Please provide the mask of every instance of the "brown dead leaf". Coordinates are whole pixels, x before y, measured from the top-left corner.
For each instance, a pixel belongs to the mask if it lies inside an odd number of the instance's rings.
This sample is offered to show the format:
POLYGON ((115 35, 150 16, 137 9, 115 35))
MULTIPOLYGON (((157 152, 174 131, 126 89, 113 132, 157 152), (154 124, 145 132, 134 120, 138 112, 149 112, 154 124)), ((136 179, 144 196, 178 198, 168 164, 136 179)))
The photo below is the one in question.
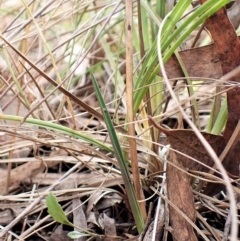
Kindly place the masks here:
MULTIPOLYGON (((225 9, 223 8, 216 13, 206 21, 206 25, 210 32, 214 43, 211 49, 211 56, 212 60, 217 60, 218 64, 220 65, 222 74, 226 74, 240 65, 240 42, 235 32, 235 30, 228 18, 225 9)), ((159 129, 167 135, 172 148, 189 156, 199 161, 198 163, 183 155, 176 153, 178 163, 180 163, 185 168, 201 171, 208 171, 208 168, 203 166, 202 164, 212 167, 213 166, 213 162, 192 130, 176 130, 170 131, 160 127, 159 129)), ((240 91, 239 87, 235 87, 227 92, 228 108, 228 118, 226 127, 223 136, 216 136, 206 133, 202 133, 205 138, 209 143, 217 154, 219 156, 229 141, 235 129, 240 118, 240 110, 239 106, 240 100, 240 91)), ((240 164, 239 154, 240 144, 239 138, 238 137, 231 147, 223 161, 223 164, 226 170, 233 176, 238 176, 238 168, 240 164)), ((219 185, 215 184, 209 184, 205 191, 209 194, 213 195, 219 191, 219 185)), ((236 75, 231 81, 240 82, 240 75, 236 75)), ((210 69, 214 71, 213 65, 210 69)), ((206 0, 201 0, 202 4, 206 0)))
MULTIPOLYGON (((28 162, 11 170, 10 181, 9 187, 11 188, 15 188, 19 186, 20 183, 26 179, 35 175, 38 173, 42 172, 46 167, 51 167, 59 163, 57 162, 46 162, 45 164, 41 161, 36 161, 34 162, 28 162)), ((0 195, 4 195, 6 193, 7 179, 7 172, 6 174, 1 176, 0 179, 0 195)))
MULTIPOLYGON (((238 38, 233 25, 229 19, 225 8, 222 8, 212 16, 206 20, 206 26, 210 32, 214 43, 213 57, 219 59, 223 74, 224 75, 228 73, 240 65, 240 42, 238 38)), ((228 141, 233 133, 235 129, 240 118, 240 110, 239 106, 240 98, 240 90, 237 86, 236 88, 229 90, 227 94, 228 108, 228 119, 225 130, 223 136, 226 141, 228 141)), ((230 80, 233 81, 240 82, 240 75, 230 80)), ((200 0, 202 5, 206 0, 200 0)))
MULTIPOLYGON (((220 64, 218 59, 213 57, 213 45, 209 45, 203 47, 185 50, 179 52, 182 61, 188 72, 189 76, 197 77, 214 78, 218 78, 222 77, 222 72, 220 64)), ((184 77, 184 75, 177 59, 174 55, 167 61, 165 65, 165 69, 169 79, 175 78, 184 77)))
MULTIPOLYGON (((189 177, 187 174, 179 170, 171 165, 168 165, 167 170, 167 174, 166 176, 168 199, 177 207, 194 223, 196 219, 196 213, 193 194, 191 189, 189 177)), ((194 232, 192 225, 173 207, 169 204, 171 226, 173 227, 173 239, 176 241, 182 241, 187 240, 192 241, 196 241, 198 240, 194 232)), ((184 168, 181 162, 179 161, 174 152, 171 152, 171 159, 172 163, 180 167, 180 168, 184 168)))
MULTIPOLYGON (((178 160, 186 170, 194 170, 202 172, 209 172, 209 167, 213 167, 214 163, 212 159, 207 152, 193 131, 189 130, 168 130, 160 126, 153 122, 152 122, 159 130, 166 134, 169 142, 172 148, 177 151, 176 154, 178 160)), ((225 146, 225 142, 222 136, 214 135, 205 132, 201 132, 201 133, 211 146, 219 157, 225 146)), ((219 192, 220 185, 215 184, 209 184, 205 189, 205 193, 213 195, 219 192)), ((223 166, 225 163, 223 161, 223 166)), ((228 154, 232 152, 230 152, 230 150, 228 154)))
POLYGON ((68 232, 69 231, 64 231, 63 229, 63 225, 59 225, 52 233, 50 238, 49 241, 72 241, 72 239, 67 236, 68 232))
MULTIPOLYGON (((168 130, 158 125, 150 118, 155 127, 167 135, 168 140, 172 148, 178 152, 175 152, 178 161, 185 169, 190 170, 194 170, 202 172, 209 172, 209 167, 213 167, 214 163, 213 161, 195 134, 192 130, 168 130)), ((233 142, 222 163, 229 175, 234 176, 238 176, 238 166, 240 165, 240 161, 238 157, 238 152, 235 150, 239 150, 240 146, 240 137, 238 133, 237 141, 233 142)), ((227 144, 222 136, 213 135, 208 133, 201 132, 201 133, 211 146, 219 157, 222 152, 227 144)), ((222 185, 214 183, 208 183, 204 191, 207 195, 216 195, 219 191, 225 189, 222 185)))
MULTIPOLYGON (((75 226, 79 227, 84 230, 87 230, 87 222, 85 214, 83 210, 83 206, 81 204, 81 200, 78 198, 72 200, 73 218, 73 222, 75 226)), ((87 237, 79 237, 81 238, 77 238, 76 241, 83 241, 87 240, 87 237)), ((76 231, 78 231, 77 229, 76 231)))
MULTIPOLYGON (((194 132, 190 130, 168 130, 164 128, 159 127, 161 131, 167 135, 169 143, 171 144, 172 148, 182 153, 179 153, 176 153, 178 161, 182 164, 185 169, 196 170, 204 172, 210 171, 209 170, 208 166, 212 167, 214 163, 199 140, 196 136, 194 132), (192 157, 200 162, 195 161, 188 157, 192 157), (187 155, 180 154, 183 153, 187 155)), ((212 147, 217 154, 220 155, 223 149, 224 144, 225 144, 222 136, 212 135, 212 134, 201 132, 204 137, 212 147)))
MULTIPOLYGON (((207 46, 189 49, 183 51, 179 51, 179 54, 182 61, 188 72, 189 76, 196 77, 209 78, 213 78, 217 79, 222 77, 223 71, 221 67, 221 63, 219 57, 215 52, 214 44, 212 44, 207 46)), ((181 66, 179 64, 177 58, 173 55, 167 62, 165 65, 165 69, 169 79, 175 78, 184 77, 181 66)))
MULTIPOLYGON (((206 26, 210 32, 214 43, 214 56, 219 59, 223 74, 226 74, 233 70, 240 65, 240 42, 238 38, 233 25, 230 21, 227 15, 225 8, 222 8, 216 13, 212 16, 206 21, 206 26)), ((225 142, 225 146, 227 144, 234 132, 237 126, 238 122, 240 118, 240 110, 239 106, 240 100, 240 88, 236 86, 235 88, 231 89, 227 92, 228 116, 227 123, 223 134, 223 138, 225 142)), ((240 162, 239 158, 240 152, 240 148, 239 137, 232 146, 230 150, 225 158, 223 162, 224 166, 229 173, 235 176, 239 176, 239 168, 240 162)), ((228 81, 240 82, 240 73, 233 78, 228 81)), ((205 0, 202 0, 200 2, 204 4, 205 0)))
MULTIPOLYGON (((104 213, 103 214, 103 223, 104 231, 106 232, 104 232, 106 236, 116 237, 117 236, 116 232, 115 221, 114 219, 109 217, 104 213)), ((109 237, 108 237, 103 240, 105 241, 109 241, 114 240, 109 237)), ((115 240, 119 240, 117 239, 113 239, 115 240)))
POLYGON ((102 228, 100 224, 99 223, 98 219, 99 219, 97 214, 96 216, 94 212, 90 212, 88 216, 87 221, 89 223, 91 223, 99 227, 100 228, 102 228))

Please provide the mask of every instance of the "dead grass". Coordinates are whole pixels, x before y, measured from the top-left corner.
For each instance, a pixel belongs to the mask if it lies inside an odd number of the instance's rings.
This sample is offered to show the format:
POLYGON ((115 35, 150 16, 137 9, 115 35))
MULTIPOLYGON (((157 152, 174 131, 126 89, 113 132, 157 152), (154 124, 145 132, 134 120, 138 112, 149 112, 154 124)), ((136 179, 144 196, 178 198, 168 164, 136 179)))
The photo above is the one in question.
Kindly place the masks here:
MULTIPOLYGON (((1 227, 7 235, 2 240, 68 240, 67 234, 71 229, 55 222, 47 212, 46 197, 51 190, 72 222, 83 229, 90 230, 98 235, 106 235, 105 240, 149 240, 152 234, 150 230, 154 225, 152 218, 158 219, 154 214, 159 212, 156 237, 168 240, 168 232, 172 232, 168 222, 167 198, 164 187, 165 183, 165 165, 168 160, 168 149, 165 136, 160 137, 160 143, 153 143, 146 121, 148 113, 141 111, 137 116, 135 122, 137 146, 137 157, 139 164, 139 172, 149 212, 146 230, 138 237, 132 214, 130 210, 118 164, 113 153, 101 149, 86 141, 39 126, 10 120, 0 120, 0 205, 1 227), (152 159, 162 164, 164 168, 153 173, 148 170, 154 170, 152 159), (153 144, 158 148, 155 153, 152 149, 153 144), (158 204, 159 209, 155 209, 158 204)), ((127 157, 129 155, 128 136, 122 129, 128 124, 125 119, 127 111, 126 107, 125 84, 125 14, 123 1, 72 1, 68 0, 28 1, 26 7, 23 0, 1 1, 1 34, 32 63, 68 91, 87 104, 89 108, 84 108, 57 89, 42 75, 1 40, 0 69, 0 102, 1 112, 6 115, 20 116, 24 118, 31 117, 49 123, 54 123, 69 127, 111 148, 111 145, 104 122, 93 115, 92 108, 100 112, 87 67, 92 67, 111 115, 120 130, 119 139, 127 157)), ((221 241, 229 226, 225 225, 228 215, 229 205, 228 198, 223 192, 215 199, 193 190, 198 221, 193 224, 199 235, 206 240, 210 237, 221 241)), ((200 130, 206 129, 215 89, 210 80, 196 82, 194 88, 200 115, 200 130)), ((165 126, 173 127, 186 125, 165 88, 162 105, 167 107, 159 116, 165 126), (183 120, 180 124, 177 119, 183 120)), ((179 81, 174 90, 178 95, 181 104, 191 119, 190 103, 185 82, 179 81)), ((134 66, 137 70, 139 58, 135 52, 134 66)), ((100 240, 97 236, 90 240, 100 240)))

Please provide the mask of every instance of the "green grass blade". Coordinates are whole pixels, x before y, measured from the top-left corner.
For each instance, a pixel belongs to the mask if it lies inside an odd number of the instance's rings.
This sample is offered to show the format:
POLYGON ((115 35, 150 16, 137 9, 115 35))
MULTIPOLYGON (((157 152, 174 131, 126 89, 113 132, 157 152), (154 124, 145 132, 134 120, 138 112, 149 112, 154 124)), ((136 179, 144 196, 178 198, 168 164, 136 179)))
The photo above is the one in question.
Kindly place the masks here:
POLYGON ((192 1, 190 0, 179 0, 173 9, 171 13, 167 18, 163 27, 162 32, 162 41, 163 43, 168 42, 165 40, 169 39, 169 36, 171 36, 172 31, 175 29, 177 24, 181 18, 183 14, 187 9, 190 5, 192 1))
POLYGON ((226 123, 227 119, 228 112, 227 107, 227 98, 225 98, 222 105, 216 120, 212 129, 210 133, 212 134, 219 135, 223 129, 226 123))
MULTIPOLYGON (((165 64, 170 57, 171 57, 174 52, 180 45, 189 35, 195 29, 209 17, 221 8, 227 4, 231 0, 221 0, 217 1, 213 0, 209 0, 202 5, 185 20, 181 24, 175 31, 174 29, 177 23, 181 19, 182 15, 189 5, 189 2, 184 0, 180 0, 176 6, 175 6, 165 22, 162 32, 161 48, 163 56, 163 61, 165 64)), ((157 41, 155 40, 143 64, 134 88, 139 90, 134 92, 134 111, 137 112, 139 106, 147 90, 144 86, 152 83, 157 74, 159 74, 160 68, 158 64, 158 58, 156 53, 157 45, 157 41)))
POLYGON ((158 0, 156 3, 156 11, 159 16, 163 19, 164 18, 166 14, 167 8, 166 4, 167 0, 158 0))
POLYGON ((90 70, 92 81, 96 95, 100 105, 102 112, 107 128, 109 136, 111 140, 114 152, 118 161, 126 190, 128 198, 132 211, 137 228, 139 233, 141 233, 144 227, 144 223, 143 218, 141 214, 140 209, 135 193, 131 179, 126 163, 126 161, 122 152, 121 147, 119 143, 118 138, 116 133, 110 116, 104 101, 101 94, 100 90, 94 77, 91 71, 90 70))
POLYGON ((172 47, 168 50, 164 56, 165 60, 165 61, 170 58, 170 57, 173 53, 184 40, 189 36, 191 32, 195 29, 209 17, 221 8, 227 4, 231 0, 222 0, 217 2, 214 0, 209 0, 202 5, 194 12, 184 21, 182 23, 167 40, 167 41, 163 42, 162 47, 163 51, 164 51, 170 46, 172 47), (175 43, 174 39, 177 39, 175 43))
MULTIPOLYGON (((134 95, 134 111, 136 112, 142 99, 145 94, 147 90, 146 88, 142 88, 145 85, 152 83, 153 80, 159 71, 160 69, 157 63, 158 63, 158 59, 156 51, 157 47, 157 43, 156 38, 152 46, 149 51, 147 56, 143 64, 134 88, 135 89, 141 88, 142 89, 140 90, 135 92, 134 95)), ((191 3, 191 0, 180 0, 176 5, 172 11, 165 24, 163 27, 163 40, 162 38, 163 44, 169 37, 170 33, 171 33, 182 16, 182 15, 187 8, 191 3)), ((159 26, 159 20, 157 23, 159 26)))
MULTIPOLYGON (((92 138, 87 135, 82 134, 80 131, 74 130, 70 128, 57 124, 47 121, 40 120, 31 118, 28 118, 23 122, 35 125, 39 127, 42 127, 46 129, 56 131, 56 132, 65 134, 74 138, 80 139, 100 148, 107 151, 112 152, 113 152, 113 149, 112 149, 106 145, 92 138)), ((13 121, 22 122, 24 118, 20 116, 8 115, 6 115, 0 114, 0 119, 13 121)))

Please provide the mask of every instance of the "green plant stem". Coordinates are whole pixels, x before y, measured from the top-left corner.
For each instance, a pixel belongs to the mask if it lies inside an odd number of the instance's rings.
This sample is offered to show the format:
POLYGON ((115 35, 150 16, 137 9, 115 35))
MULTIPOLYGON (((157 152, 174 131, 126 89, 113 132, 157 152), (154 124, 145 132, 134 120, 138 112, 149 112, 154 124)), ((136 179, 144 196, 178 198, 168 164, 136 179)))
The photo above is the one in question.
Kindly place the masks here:
POLYGON ((119 142, 109 113, 107 110, 105 103, 103 99, 95 78, 91 71, 90 71, 93 84, 96 95, 100 105, 101 109, 107 128, 109 136, 111 140, 114 151, 114 155, 115 154, 119 164, 122 176, 129 202, 134 218, 139 234, 141 233, 144 227, 144 222, 136 196, 130 175, 129 171, 126 164, 127 163, 122 152, 121 147, 119 142))
MULTIPOLYGON (((55 131, 61 133, 65 134, 74 138, 80 139, 87 142, 88 143, 90 143, 98 147, 110 152, 113 152, 113 149, 112 149, 106 145, 88 136, 83 134, 80 132, 64 126, 47 121, 40 120, 31 118, 28 118, 23 122, 35 125, 39 127, 42 127, 46 129, 55 131)), ((20 116, 8 115, 6 115, 0 114, 0 119, 21 122, 24 118, 20 116)))

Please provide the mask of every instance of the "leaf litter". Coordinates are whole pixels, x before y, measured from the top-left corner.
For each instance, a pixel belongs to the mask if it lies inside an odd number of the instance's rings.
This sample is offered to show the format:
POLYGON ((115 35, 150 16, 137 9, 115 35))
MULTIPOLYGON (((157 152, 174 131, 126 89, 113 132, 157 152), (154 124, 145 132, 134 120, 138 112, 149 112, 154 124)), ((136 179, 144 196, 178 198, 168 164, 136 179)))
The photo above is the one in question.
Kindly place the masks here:
MULTIPOLYGON (((24 124, 19 127, 19 122, 1 122, 1 152, 0 205, 1 225, 7 226, 19 217, 22 211, 35 201, 42 197, 31 209, 10 228, 9 237, 14 237, 19 240, 70 240, 67 234, 74 235, 79 240, 88 240, 78 231, 71 228, 55 223, 48 214, 46 202, 49 197, 49 187, 54 186, 51 190, 56 197, 54 206, 60 208, 56 202, 60 203, 62 210, 73 224, 101 236, 107 235, 104 240, 127 240, 138 240, 133 220, 122 184, 123 180, 119 172, 119 167, 112 153, 94 149, 78 140, 73 140, 71 145, 69 138, 61 134, 57 135, 51 131, 47 131, 24 124), (66 179, 58 180, 67 173, 66 179)), ((88 87, 90 80, 84 65, 77 66, 90 43, 80 45, 83 53, 75 59, 74 43, 70 41, 72 37, 72 20, 70 16, 76 16, 77 11, 83 13, 87 5, 63 1, 56 3, 49 1, 48 6, 39 4, 42 9, 38 16, 47 23, 45 38, 52 41, 50 47, 60 46, 54 56, 63 77, 71 72, 71 80, 64 83, 67 93, 56 90, 45 100, 51 108, 51 112, 44 103, 39 104, 42 98, 36 89, 36 82, 44 93, 44 98, 53 90, 53 86, 35 69, 27 73, 18 64, 23 61, 8 45, 8 53, 11 57, 11 63, 17 78, 30 102, 28 106, 9 71, 3 58, 0 63, 4 70, 4 80, 0 85, 1 113, 21 116, 34 115, 38 118, 59 123, 82 130, 87 134, 110 145, 102 118, 96 119, 92 115, 100 117, 99 110, 94 112, 72 101, 73 111, 65 101, 65 96, 73 93, 91 107, 98 107, 96 97, 88 87), (64 24, 71 30, 66 33, 58 27, 64 24), (64 46, 63 41, 68 41, 70 47, 64 46), (31 75, 38 81, 33 82, 31 75), (52 15, 45 14, 48 10, 52 15), (77 116, 74 121, 73 114, 77 116), (62 57, 66 54, 67 58, 62 57)), ((172 148, 181 152, 201 162, 197 163, 182 154, 171 154, 167 160, 186 172, 178 171, 170 164, 166 172, 166 183, 169 192, 167 198, 175 203, 184 214, 200 228, 202 233, 218 240, 229 232, 224 226, 229 208, 228 197, 216 191, 216 184, 207 184, 204 192, 194 192, 194 187, 189 186, 189 173, 209 172, 209 168, 201 164, 212 167, 213 163, 192 130, 168 130, 161 127, 161 132, 165 133, 172 148), (219 194, 220 199, 212 198, 213 190, 219 194), (207 186, 214 185, 212 190, 206 195, 207 186)), ((7 14, 3 34, 8 33, 11 44, 23 43, 21 52, 26 54, 29 60, 54 79, 56 75, 52 69, 53 63, 46 58, 42 43, 36 41, 38 34, 29 20, 28 25, 19 18, 15 23, 12 14, 7 14), (28 45, 29 49, 23 47, 28 45)), ((216 79, 227 73, 237 66, 224 70, 224 64, 212 57, 216 51, 213 45, 181 51, 180 54, 191 76, 216 79)), ((163 237, 167 240, 170 233, 181 240, 196 240, 197 235, 192 225, 173 206, 169 205, 169 212, 166 205, 161 205, 158 223, 159 240, 163 237)), ((140 166, 143 184, 147 197, 154 193, 150 187, 153 187, 163 179, 162 170, 150 177, 145 175, 148 164, 146 152, 153 154, 149 147, 141 147, 141 139, 139 138, 138 147, 140 166)), ((115 98, 113 91, 115 83, 109 81, 108 70, 113 67, 109 65, 106 69, 100 70, 97 77, 103 92, 110 94, 105 96, 105 101, 109 103, 108 107, 114 116, 117 101, 110 102, 115 98)), ((219 156, 228 142, 236 127, 237 114, 232 125, 229 121, 227 125, 229 130, 225 130, 223 137, 204 133, 204 136, 219 156)), ((238 177, 239 173, 236 162, 236 152, 240 141, 236 141, 229 151, 223 163, 230 176, 238 177)), ((177 108, 170 103, 163 118, 164 125, 179 125, 177 108), (172 117, 171 108, 176 110, 172 117)), ((170 78, 184 78, 180 67, 174 56, 165 67, 170 78)), ((90 53, 85 59, 96 64, 107 59, 99 41, 95 43, 100 54, 90 53)), ((209 116, 212 94, 210 90, 200 110, 209 116)), ((123 126, 125 113, 123 96, 118 96, 121 116, 119 130, 123 126)), ((151 221, 142 240, 150 240, 155 222, 151 221)), ((94 26, 84 21, 75 31, 80 33, 94 26)), ((238 89, 227 92, 228 97, 234 95, 233 104, 237 103, 238 89)), ((119 43, 117 34, 113 32, 111 36, 115 42, 110 43, 112 49, 117 48, 115 43, 119 43)), ((184 91, 178 91, 185 102, 187 112, 189 100, 184 91)), ((209 91, 212 79, 200 84, 209 91)), ((205 95, 197 87, 196 92, 199 98, 205 95)), ((196 174, 196 180, 202 176, 210 180, 210 176, 196 174)), ((99 2, 97 8, 103 8, 107 3, 99 2)), ((177 85, 180 89, 187 85, 180 81, 177 85)), ((17 4, 15 10, 23 9, 23 5, 17 4)), ((30 4, 31 10, 36 11, 35 6, 30 4)), ((104 16, 99 16, 99 26, 104 16)), ((118 56, 120 61, 124 61, 124 56, 118 56)), ((121 130, 122 138, 127 133, 121 130)), ((154 217, 153 211, 150 215, 150 220, 154 217)), ((94 7, 88 11, 96 12, 94 7)), ((79 37, 78 42, 85 42, 79 37)), ((230 45, 228 52, 233 52, 230 45)), ((152 200, 156 205, 156 197, 152 200)), ((87 40, 91 41, 90 33, 87 40)), ((165 158, 157 157, 159 161, 165 158)), ((230 40, 224 40, 226 44, 230 40)))

